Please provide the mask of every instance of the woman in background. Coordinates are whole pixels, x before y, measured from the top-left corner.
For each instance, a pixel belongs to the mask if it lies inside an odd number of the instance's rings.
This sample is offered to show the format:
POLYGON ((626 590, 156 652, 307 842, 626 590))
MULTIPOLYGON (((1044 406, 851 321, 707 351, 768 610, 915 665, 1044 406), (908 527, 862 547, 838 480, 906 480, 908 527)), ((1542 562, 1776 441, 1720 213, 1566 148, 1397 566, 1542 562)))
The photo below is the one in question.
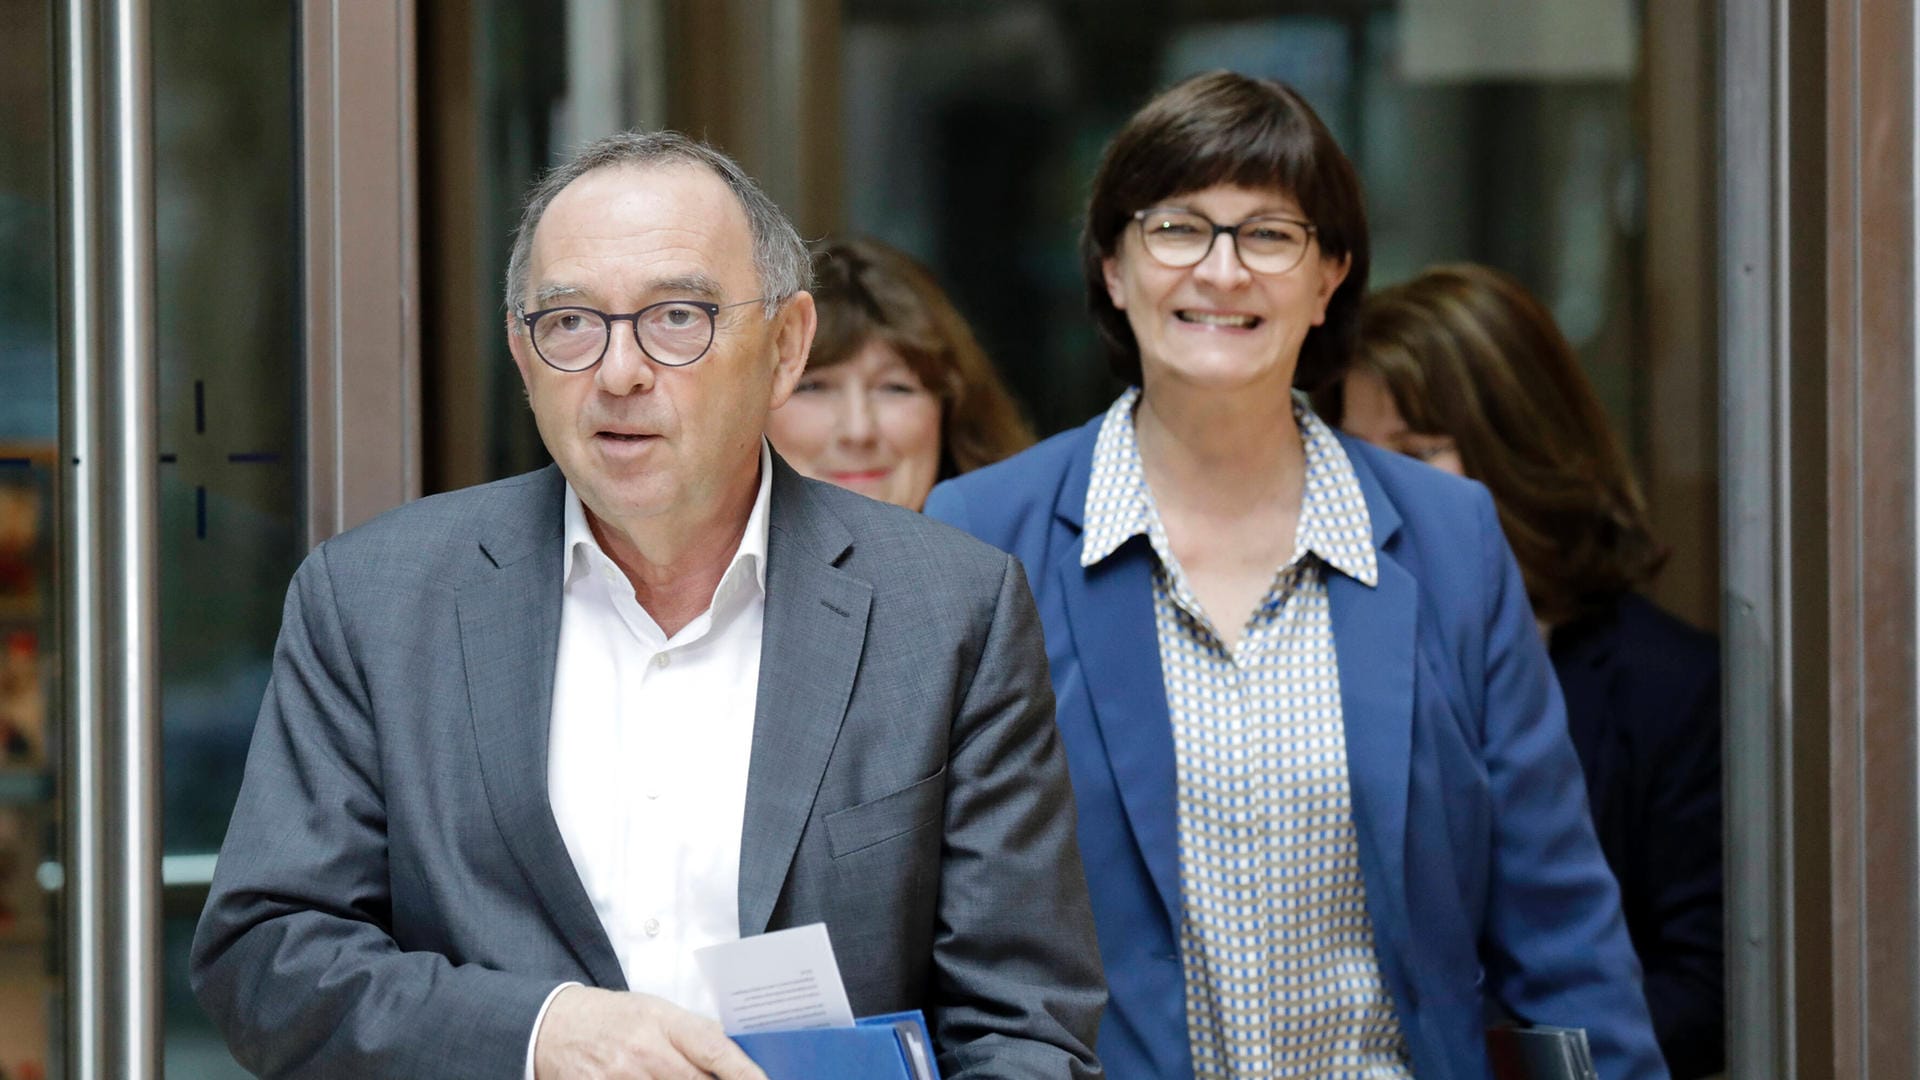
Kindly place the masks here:
POLYGON ((1111 1077, 1173 1080, 1291 1076, 1487 1080, 1487 1004, 1531 1022, 1585 1028, 1604 1080, 1659 1080, 1661 1069, 1614 883, 1596 843, 1550 665, 1486 490, 1332 432, 1291 389, 1326 377, 1344 360, 1368 269, 1368 230, 1354 167, 1298 92, 1278 83, 1219 71, 1178 83, 1136 113, 1107 148, 1093 182, 1082 241, 1083 273, 1097 326, 1126 392, 1089 424, 935 489, 926 511, 1019 556, 1038 603, 1110 995, 1096 1050, 1111 1077))
POLYGON ((820 321, 805 373, 788 402, 770 415, 768 433, 775 449, 800 473, 918 511, 935 483, 1005 458, 1032 444, 1033 438, 972 332, 924 267, 903 253, 872 240, 858 239, 827 245, 814 255, 814 297, 820 321))
POLYGON ((1404 284, 1377 292, 1363 304, 1356 355, 1344 379, 1318 396, 1321 414, 1351 434, 1484 483, 1491 492, 1560 682, 1601 847, 1621 887, 1627 926, 1645 970, 1646 993, 1659 1041, 1675 1078, 1718 1073, 1724 1061, 1720 750, 1720 678, 1717 643, 1633 592, 1653 576, 1665 557, 1648 528, 1644 500, 1593 390, 1548 311, 1513 278, 1487 267, 1460 265, 1437 267, 1404 284))

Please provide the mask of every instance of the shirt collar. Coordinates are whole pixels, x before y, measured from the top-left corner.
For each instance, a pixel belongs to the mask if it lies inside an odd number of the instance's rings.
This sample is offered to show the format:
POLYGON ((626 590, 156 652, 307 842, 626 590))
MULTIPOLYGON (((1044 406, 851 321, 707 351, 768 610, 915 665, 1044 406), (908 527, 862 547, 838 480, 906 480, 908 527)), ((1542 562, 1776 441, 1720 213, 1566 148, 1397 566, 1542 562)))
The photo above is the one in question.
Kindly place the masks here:
MULTIPOLYGON (((714 604, 737 592, 749 582, 764 596, 769 529, 772 462, 769 445, 763 437, 760 453, 758 490, 737 550, 715 591, 714 604)), ((582 502, 570 482, 565 486, 563 588, 570 590, 573 583, 597 564, 614 565, 593 534, 586 518, 582 502)))
POLYGON ((1294 416, 1302 432, 1307 467, 1298 547, 1311 551, 1331 566, 1369 587, 1378 585, 1377 551, 1374 545, 1369 511, 1351 460, 1331 429, 1312 411, 1304 395, 1296 392, 1293 399, 1294 416))
POLYGON ((1141 391, 1131 386, 1109 407, 1096 436, 1083 516, 1082 567, 1097 565, 1134 536, 1150 536, 1155 514, 1136 440, 1133 413, 1141 391))
MULTIPOLYGON (((1306 471, 1298 535, 1300 552, 1312 552, 1329 565, 1370 587, 1378 583, 1377 554, 1373 546, 1370 516, 1351 461, 1327 425, 1313 413, 1304 396, 1296 393, 1291 404, 1302 435, 1306 471)), ((1135 434, 1134 413, 1141 391, 1131 386, 1109 408, 1097 433, 1085 506, 1081 565, 1088 568, 1104 560, 1134 536, 1150 536, 1158 516, 1145 478, 1135 434)))

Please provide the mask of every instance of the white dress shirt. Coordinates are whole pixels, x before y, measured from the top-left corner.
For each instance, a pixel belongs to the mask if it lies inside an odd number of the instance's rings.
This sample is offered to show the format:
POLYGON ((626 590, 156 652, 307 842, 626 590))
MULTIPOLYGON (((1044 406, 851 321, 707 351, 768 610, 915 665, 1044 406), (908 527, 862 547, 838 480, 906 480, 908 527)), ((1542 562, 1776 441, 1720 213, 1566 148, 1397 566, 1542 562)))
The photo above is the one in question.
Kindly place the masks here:
MULTIPOLYGON (((762 441, 759 489, 741 541, 706 610, 669 639, 635 598, 633 587, 593 536, 577 493, 566 486, 563 597, 549 734, 548 788, 552 811, 571 860, 616 953, 629 989, 655 995, 696 1013, 715 1017, 717 1009, 692 960, 696 948, 738 939, 739 863, 762 643, 772 457, 762 441)), ((532 1051, 547 1009, 543 1006, 530 1038, 526 1076, 532 1080, 532 1051)))

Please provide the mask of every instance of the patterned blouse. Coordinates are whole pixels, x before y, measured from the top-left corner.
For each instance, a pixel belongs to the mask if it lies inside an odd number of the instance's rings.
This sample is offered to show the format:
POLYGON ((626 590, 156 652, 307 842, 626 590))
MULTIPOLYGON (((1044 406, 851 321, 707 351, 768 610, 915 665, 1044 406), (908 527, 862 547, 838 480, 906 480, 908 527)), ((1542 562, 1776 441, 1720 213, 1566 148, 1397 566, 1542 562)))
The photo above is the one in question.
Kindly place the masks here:
POLYGON ((1293 404, 1305 451, 1306 475, 1294 551, 1246 622, 1239 646, 1227 648, 1190 590, 1166 537, 1140 460, 1133 418, 1139 390, 1131 388, 1109 408, 1097 437, 1085 510, 1082 566, 1096 565, 1137 534, 1146 536, 1158 558, 1153 585, 1158 645, 1174 737, 1183 918, 1178 929, 1194 1068, 1200 1080, 1277 1077, 1410 1078, 1412 1073, 1396 1014, 1375 951, 1352 816, 1337 662, 1324 574, 1341 572, 1370 587, 1379 581, 1369 515, 1348 457, 1329 430, 1298 397, 1293 404))

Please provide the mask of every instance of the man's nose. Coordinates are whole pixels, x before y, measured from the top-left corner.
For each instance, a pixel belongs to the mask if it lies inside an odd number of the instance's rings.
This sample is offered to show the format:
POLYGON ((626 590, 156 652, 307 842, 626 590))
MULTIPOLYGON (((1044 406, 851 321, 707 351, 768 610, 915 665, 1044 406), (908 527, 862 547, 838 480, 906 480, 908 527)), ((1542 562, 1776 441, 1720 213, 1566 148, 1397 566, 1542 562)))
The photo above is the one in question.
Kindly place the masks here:
POLYGON ((1215 237, 1214 243, 1204 258, 1194 268, 1195 276, 1206 283, 1225 289, 1239 288, 1252 277, 1241 261, 1237 249, 1237 240, 1234 233, 1221 233, 1215 237))
POLYGON ((656 380, 657 372, 652 361, 639 346, 637 337, 630 323, 610 323, 607 348, 599 365, 594 369, 596 381, 602 391, 615 396, 624 396, 650 389, 656 380))

